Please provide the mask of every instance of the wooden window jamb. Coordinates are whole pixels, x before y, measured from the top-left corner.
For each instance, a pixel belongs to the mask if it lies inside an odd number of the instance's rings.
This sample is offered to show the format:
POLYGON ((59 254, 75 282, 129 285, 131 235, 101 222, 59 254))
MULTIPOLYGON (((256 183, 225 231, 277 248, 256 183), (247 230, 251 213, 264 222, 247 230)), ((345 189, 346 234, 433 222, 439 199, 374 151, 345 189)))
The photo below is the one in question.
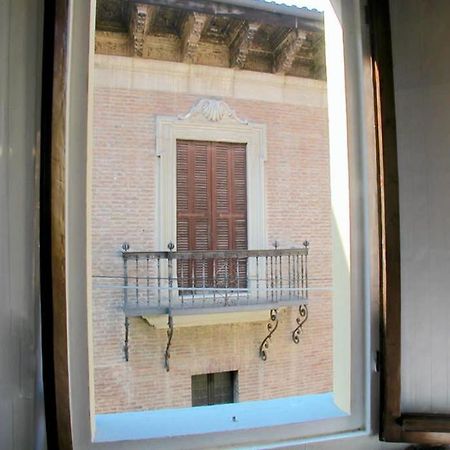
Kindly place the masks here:
POLYGON ((42 153, 40 172, 40 247, 42 340, 43 372, 47 442, 50 448, 73 449, 69 387, 68 341, 66 291, 66 253, 65 249, 66 235, 65 200, 66 192, 65 163, 67 135, 66 122, 67 115, 68 69, 69 46, 68 35, 70 20, 69 2, 65 0, 45 0, 43 57, 41 145, 42 153))
POLYGON ((369 0, 368 7, 369 20, 371 31, 372 55, 372 66, 375 106, 375 116, 378 170, 378 185, 380 249, 380 290, 381 294, 380 317, 381 372, 380 385, 380 439, 385 441, 430 444, 439 444, 450 443, 450 414, 403 413, 401 409, 401 270, 400 247, 399 194, 394 85, 389 6, 389 0, 369 0))

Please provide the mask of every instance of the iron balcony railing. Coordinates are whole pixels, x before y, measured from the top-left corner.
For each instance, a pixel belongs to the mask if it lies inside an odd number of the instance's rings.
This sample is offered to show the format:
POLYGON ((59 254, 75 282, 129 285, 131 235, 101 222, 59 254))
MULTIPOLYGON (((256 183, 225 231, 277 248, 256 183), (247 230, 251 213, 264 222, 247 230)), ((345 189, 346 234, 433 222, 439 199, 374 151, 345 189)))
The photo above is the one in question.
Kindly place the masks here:
POLYGON ((264 250, 183 251, 174 251, 174 246, 170 242, 168 251, 130 251, 127 244, 122 245, 122 251, 124 270, 124 310, 127 316, 133 316, 182 312, 204 313, 219 308, 228 308, 228 310, 239 310, 265 307, 269 309, 307 302, 308 294, 308 243, 306 240, 301 248, 281 249, 277 248, 264 250))
POLYGON ((269 321, 267 325, 267 334, 259 345, 259 355, 265 362, 271 339, 278 326, 278 312, 280 307, 294 305, 298 308, 298 315, 291 333, 293 342, 298 344, 303 327, 308 318, 308 258, 309 244, 306 240, 301 248, 279 249, 276 242, 273 249, 261 250, 188 251, 174 251, 174 245, 169 242, 168 251, 155 251, 131 252, 127 243, 122 244, 123 270, 123 308, 125 313, 123 350, 125 361, 129 360, 129 339, 130 317, 167 314, 167 342, 164 354, 164 367, 169 371, 170 352, 174 331, 174 316, 181 314, 206 314, 210 312, 227 312, 266 308, 269 312, 269 321))

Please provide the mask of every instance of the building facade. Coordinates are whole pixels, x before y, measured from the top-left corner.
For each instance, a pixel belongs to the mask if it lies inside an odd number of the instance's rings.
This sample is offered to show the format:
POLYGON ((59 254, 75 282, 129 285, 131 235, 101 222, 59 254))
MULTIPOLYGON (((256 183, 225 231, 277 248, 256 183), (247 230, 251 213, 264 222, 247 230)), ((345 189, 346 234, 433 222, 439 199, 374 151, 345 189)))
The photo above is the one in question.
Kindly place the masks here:
MULTIPOLYGON (((234 38, 226 53, 222 43, 213 42, 214 27, 232 28, 232 20, 214 24, 214 17, 181 11, 181 18, 172 11, 153 12, 148 7, 131 14, 130 34, 108 30, 99 2, 95 61, 94 124, 94 143, 91 155, 91 212, 95 405, 98 413, 161 408, 188 407, 196 404, 195 391, 209 389, 203 385, 228 372, 232 401, 262 400, 332 391, 331 220, 326 82, 299 42, 312 42, 312 35, 281 26, 271 33, 284 35, 273 54, 270 73, 266 61, 253 47, 269 35, 262 25, 249 22, 241 26, 247 33, 234 38), (149 287, 157 277, 168 278, 146 260, 130 259, 124 276, 123 247, 129 252, 166 251, 168 243, 174 243, 174 251, 255 250, 303 248, 304 241, 309 241, 307 267, 309 288, 306 315, 299 307, 304 301, 240 308, 238 295, 252 290, 246 283, 268 283, 260 291, 273 301, 273 280, 280 284, 292 271, 291 260, 255 271, 262 280, 239 282, 239 275, 250 280, 251 262, 243 269, 225 265, 227 288, 233 288, 235 308, 187 312, 172 317, 170 311, 150 309, 131 315, 124 314, 124 296, 140 305, 150 304, 149 287), (142 36, 133 21, 144 20, 142 36), (172 26, 181 30, 178 38, 167 31, 172 26), (293 341, 293 331, 299 331, 299 344, 293 341), (162 54, 153 54, 156 39, 162 54), (266 360, 261 359, 261 349, 266 350, 266 360)), ((199 292, 177 290, 175 302, 205 303, 205 289, 214 286, 205 276, 201 286, 190 278, 184 287, 196 287, 199 292)), ((197 276, 213 269, 190 262, 177 264, 175 287, 180 287, 183 267, 197 276)), ((291 299, 291 280, 282 288, 291 299)))

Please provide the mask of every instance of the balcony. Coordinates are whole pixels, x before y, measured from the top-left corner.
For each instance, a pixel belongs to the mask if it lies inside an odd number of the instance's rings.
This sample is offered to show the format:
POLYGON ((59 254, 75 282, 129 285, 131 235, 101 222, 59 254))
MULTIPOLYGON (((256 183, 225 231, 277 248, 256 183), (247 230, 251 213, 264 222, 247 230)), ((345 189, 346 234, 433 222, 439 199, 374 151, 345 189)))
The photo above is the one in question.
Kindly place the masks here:
POLYGON ((123 277, 105 275, 93 277, 103 279, 123 279, 122 286, 106 285, 97 285, 96 288, 118 288, 123 291, 124 333, 124 360, 129 361, 129 336, 130 318, 142 317, 152 326, 158 328, 167 327, 167 344, 165 352, 165 368, 169 370, 170 348, 175 326, 195 326, 268 320, 267 333, 259 348, 259 354, 262 360, 266 361, 270 340, 278 326, 278 313, 281 308, 292 307, 299 308, 295 327, 292 331, 292 341, 298 345, 302 328, 308 317, 308 256, 309 244, 306 240, 301 248, 279 249, 276 243, 274 249, 260 250, 174 251, 174 245, 170 243, 167 251, 130 251, 127 243, 122 244, 123 277))
POLYGON ((292 341, 298 344, 300 332, 308 316, 308 256, 309 244, 306 240, 301 248, 279 249, 275 242, 275 249, 257 250, 174 251, 174 245, 170 243, 167 251, 130 251, 127 243, 122 244, 122 252, 124 276, 123 291, 123 309, 125 316, 125 359, 128 360, 128 330, 130 317, 144 317, 153 327, 163 322, 168 328, 168 341, 165 356, 165 366, 169 368, 170 347, 174 330, 174 317, 182 324, 184 316, 190 326, 203 324, 224 323, 220 321, 196 321, 195 317, 203 316, 232 315, 229 321, 236 322, 242 320, 265 320, 268 312, 267 336, 261 344, 259 351, 261 359, 266 360, 270 340, 278 325, 278 312, 280 308, 293 306, 298 307, 297 327, 292 331, 292 341))
POLYGON ((124 249, 122 253, 124 266, 124 311, 127 316, 137 316, 157 314, 206 314, 220 311, 227 312, 236 311, 272 309, 307 302, 308 274, 307 265, 308 245, 306 242, 303 248, 261 250, 189 251, 173 251, 172 244, 170 251, 152 252, 131 252, 124 249))

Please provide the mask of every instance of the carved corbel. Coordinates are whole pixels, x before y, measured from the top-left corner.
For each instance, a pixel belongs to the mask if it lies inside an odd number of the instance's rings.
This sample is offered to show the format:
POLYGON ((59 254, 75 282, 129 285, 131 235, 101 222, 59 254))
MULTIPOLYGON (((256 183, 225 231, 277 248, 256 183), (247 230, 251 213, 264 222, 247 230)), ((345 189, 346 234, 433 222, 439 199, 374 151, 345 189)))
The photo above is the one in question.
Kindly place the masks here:
POLYGON ((133 4, 130 15, 130 33, 133 43, 133 51, 135 56, 143 57, 143 52, 145 36, 148 34, 150 26, 155 9, 153 6, 142 4, 133 4))
POLYGON ((285 39, 276 53, 274 61, 273 72, 276 73, 284 73, 291 69, 293 63, 298 53, 304 44, 307 38, 307 33, 301 30, 297 29, 290 32, 285 39))
POLYGON ((188 63, 194 62, 195 54, 203 31, 207 22, 208 16, 204 14, 193 12, 187 16, 182 26, 181 41, 181 61, 188 63))
POLYGON ((245 22, 233 42, 230 48, 230 67, 236 68, 243 69, 247 58, 248 53, 255 35, 259 28, 261 24, 253 22, 245 22))
POLYGON ((326 77, 325 49, 325 42, 324 35, 320 34, 319 36, 312 36, 312 53, 311 74, 314 78, 323 79, 327 78, 326 77))

